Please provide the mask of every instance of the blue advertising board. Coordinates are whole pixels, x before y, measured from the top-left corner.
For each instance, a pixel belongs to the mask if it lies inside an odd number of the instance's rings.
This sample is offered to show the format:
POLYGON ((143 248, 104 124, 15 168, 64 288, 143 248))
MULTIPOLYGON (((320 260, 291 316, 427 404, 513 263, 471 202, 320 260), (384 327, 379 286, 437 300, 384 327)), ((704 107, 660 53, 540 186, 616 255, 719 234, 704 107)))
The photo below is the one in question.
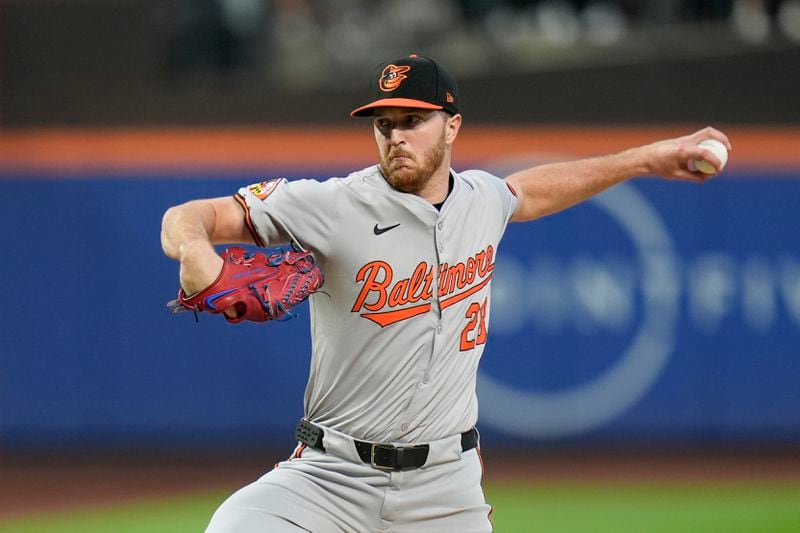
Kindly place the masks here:
MULTIPOLYGON (((535 222, 510 225, 498 252, 490 314, 490 335, 479 376, 480 426, 487 442, 536 443, 549 442, 800 443, 800 177, 736 174, 700 186, 645 178, 619 186, 575 208, 535 222)), ((0 338, 0 445, 11 447, 78 445, 153 446, 290 445, 293 425, 302 412, 303 391, 309 366, 308 307, 302 306, 299 318, 280 324, 231 326, 212 317, 171 316, 164 306, 177 289, 177 264, 162 255, 159 238, 161 216, 168 207, 189 199, 232 194, 243 182, 224 177, 153 176, 0 178, 0 190, 8 205, 0 214, 0 272, 5 283, 0 338)))

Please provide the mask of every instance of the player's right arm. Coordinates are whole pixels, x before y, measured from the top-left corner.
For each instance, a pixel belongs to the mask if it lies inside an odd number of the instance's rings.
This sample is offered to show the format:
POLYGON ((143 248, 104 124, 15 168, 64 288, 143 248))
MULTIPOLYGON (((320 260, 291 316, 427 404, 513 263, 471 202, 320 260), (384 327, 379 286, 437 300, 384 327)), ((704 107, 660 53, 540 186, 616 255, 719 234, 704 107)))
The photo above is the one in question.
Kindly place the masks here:
POLYGON ((660 176, 669 179, 702 182, 708 179, 711 175, 689 170, 689 161, 696 159, 706 159, 717 169, 721 169, 722 163, 716 155, 699 145, 703 140, 716 139, 730 149, 731 143, 724 132, 708 127, 688 135, 671 139, 666 139, 605 156, 541 165, 517 172, 507 177, 506 181, 517 194, 518 200, 511 221, 527 221, 555 213, 579 203, 615 185, 637 176, 648 175, 660 176))
POLYGON ((242 209, 232 196, 192 201, 167 209, 162 220, 161 241, 164 252, 167 256, 180 261, 180 282, 186 294, 193 294, 202 290, 215 281, 223 265, 223 260, 213 248, 213 244, 254 243, 253 238, 246 226, 242 209))

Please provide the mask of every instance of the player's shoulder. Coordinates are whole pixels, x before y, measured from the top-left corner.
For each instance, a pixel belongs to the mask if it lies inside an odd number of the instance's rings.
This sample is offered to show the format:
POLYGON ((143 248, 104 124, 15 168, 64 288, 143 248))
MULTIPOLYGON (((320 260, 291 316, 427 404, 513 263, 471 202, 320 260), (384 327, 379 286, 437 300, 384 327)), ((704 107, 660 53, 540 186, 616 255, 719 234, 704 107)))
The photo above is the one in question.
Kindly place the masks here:
POLYGON ((325 194, 329 194, 333 193, 340 188, 345 178, 338 177, 316 178, 303 177, 305 178, 291 178, 293 179, 280 178, 280 181, 284 188, 292 194, 309 194, 314 195, 325 194))
POLYGON ((331 177, 319 180, 311 179, 297 180, 289 183, 292 190, 292 194, 320 200, 329 203, 360 203, 372 201, 376 191, 380 186, 380 173, 375 166, 353 172, 343 177, 331 177))
POLYGON ((458 173, 466 187, 465 188, 471 190, 473 200, 485 206, 489 206, 502 212, 507 214, 505 220, 507 221, 514 209, 516 204, 516 193, 505 180, 487 171, 478 169, 472 169, 458 173))
POLYGON ((507 187, 505 180, 487 171, 479 169, 469 169, 457 173, 458 176, 469 186, 473 189, 480 192, 484 192, 488 190, 505 190, 507 187))
POLYGON ((472 168, 468 170, 462 170, 458 172, 458 175, 468 181, 472 181, 501 180, 499 178, 490 172, 476 168, 472 168))
POLYGON ((339 179, 342 185, 353 187, 364 185, 374 184, 378 179, 382 179, 377 165, 373 165, 363 169, 352 172, 345 177, 339 179))
POLYGON ((337 176, 318 179, 306 178, 291 180, 292 184, 300 184, 303 186, 317 187, 329 189, 346 186, 356 186, 375 178, 379 173, 376 166, 372 166, 364 169, 352 172, 345 176, 337 176))
POLYGON ((372 166, 353 172, 345 177, 339 179, 340 183, 348 196, 352 197, 354 201, 362 201, 371 202, 378 195, 395 192, 381 175, 378 165, 372 165, 372 166))

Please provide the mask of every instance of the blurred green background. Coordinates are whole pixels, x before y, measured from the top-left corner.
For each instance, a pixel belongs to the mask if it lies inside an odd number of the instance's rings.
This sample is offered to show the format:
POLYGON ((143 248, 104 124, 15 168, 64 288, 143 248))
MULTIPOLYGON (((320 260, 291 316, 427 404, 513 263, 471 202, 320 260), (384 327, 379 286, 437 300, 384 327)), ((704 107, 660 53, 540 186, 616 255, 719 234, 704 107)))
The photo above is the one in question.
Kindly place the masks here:
MULTIPOLYGON (((598 533, 673 533, 677 531, 689 533, 795 533, 800 523, 800 489, 797 485, 743 484, 735 483, 718 485, 701 483, 665 485, 656 482, 639 485, 633 484, 620 486, 554 483, 546 485, 490 484, 486 487, 487 497, 495 510, 492 516, 496 531, 565 533, 591 531, 598 533)), ((48 516, 12 520, 0 524, 1 533, 178 533, 202 531, 215 508, 228 494, 223 491, 161 499, 157 501, 54 513, 48 516)))

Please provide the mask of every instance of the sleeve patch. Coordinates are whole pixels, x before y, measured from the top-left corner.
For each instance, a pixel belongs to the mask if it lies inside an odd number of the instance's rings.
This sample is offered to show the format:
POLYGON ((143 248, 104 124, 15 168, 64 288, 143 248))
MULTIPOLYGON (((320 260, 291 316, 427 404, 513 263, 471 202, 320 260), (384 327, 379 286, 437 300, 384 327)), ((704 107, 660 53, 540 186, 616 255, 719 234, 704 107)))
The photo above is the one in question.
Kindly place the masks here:
POLYGON ((248 191, 258 198, 260 200, 265 200, 278 186, 281 182, 285 181, 285 178, 277 178, 275 179, 252 184, 247 187, 248 191))

